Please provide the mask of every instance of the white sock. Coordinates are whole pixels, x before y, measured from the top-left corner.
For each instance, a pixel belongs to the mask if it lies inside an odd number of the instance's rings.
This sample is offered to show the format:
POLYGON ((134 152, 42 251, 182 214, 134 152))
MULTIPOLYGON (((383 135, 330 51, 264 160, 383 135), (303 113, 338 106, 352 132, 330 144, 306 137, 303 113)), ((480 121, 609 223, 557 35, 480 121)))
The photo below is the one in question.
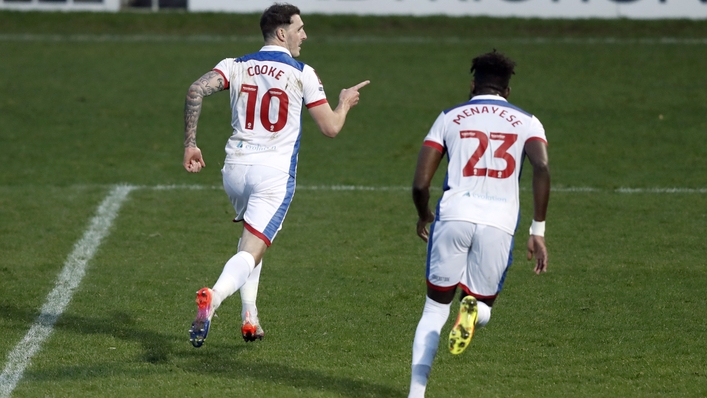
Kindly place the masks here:
POLYGON ((427 380, 428 380, 431 369, 431 367, 426 365, 412 365, 412 375, 409 394, 407 398, 424 398, 425 396, 427 380))
POLYGON ((253 270, 243 286, 241 287, 240 291, 242 306, 242 320, 246 320, 246 312, 250 312, 251 321, 258 323, 258 312, 256 304, 260 275, 262 268, 262 260, 253 270))
POLYGON ((441 330, 448 318, 451 305, 438 303, 427 296, 422 316, 417 327, 413 344, 412 361, 412 371, 409 397, 424 397, 426 387, 433 361, 436 355, 439 343, 441 330))
POLYGON ((489 322, 491 314, 491 307, 480 301, 477 302, 478 311, 476 324, 476 328, 481 328, 485 326, 489 322))
POLYGON ((253 256, 249 253, 244 251, 240 251, 235 255, 226 263, 220 276, 212 289, 213 294, 212 305, 215 309, 220 306, 221 302, 241 288, 253 270, 255 264, 253 256))

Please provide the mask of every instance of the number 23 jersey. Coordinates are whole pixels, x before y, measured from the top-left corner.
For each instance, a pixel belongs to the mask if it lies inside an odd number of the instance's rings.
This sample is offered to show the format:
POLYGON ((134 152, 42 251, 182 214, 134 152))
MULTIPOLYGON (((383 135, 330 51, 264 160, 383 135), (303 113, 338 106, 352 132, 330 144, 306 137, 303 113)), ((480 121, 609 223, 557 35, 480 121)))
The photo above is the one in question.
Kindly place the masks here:
POLYGON ((503 97, 492 95, 479 95, 466 102, 441 113, 426 136, 424 144, 448 155, 448 166, 444 184, 444 192, 437 209, 437 219, 467 221, 496 227, 513 235, 518 221, 519 201, 519 180, 524 157, 524 144, 530 140, 540 140, 547 144, 544 128, 536 117, 509 103, 503 97))
POLYGON ((294 59, 286 49, 278 46, 264 46, 259 52, 236 58, 227 58, 218 63, 213 69, 226 79, 225 88, 229 88, 232 113, 232 123, 233 133, 227 142, 225 164, 258 164, 270 166, 295 176, 301 132, 301 117, 303 106, 310 108, 327 103, 323 87, 314 70, 309 66, 294 59))

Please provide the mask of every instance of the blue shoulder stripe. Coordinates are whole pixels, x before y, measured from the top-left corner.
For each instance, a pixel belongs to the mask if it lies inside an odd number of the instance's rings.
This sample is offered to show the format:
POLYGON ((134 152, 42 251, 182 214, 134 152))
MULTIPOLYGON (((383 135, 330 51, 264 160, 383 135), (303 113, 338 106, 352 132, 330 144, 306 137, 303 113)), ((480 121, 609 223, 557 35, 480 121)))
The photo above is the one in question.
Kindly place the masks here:
POLYGON ((290 66, 300 71, 303 71, 305 64, 301 62, 297 61, 285 52, 277 51, 261 51, 256 53, 246 55, 235 59, 235 62, 245 62, 250 60, 263 61, 269 61, 282 63, 290 66))
POLYGON ((480 99, 476 100, 472 100, 455 106, 444 111, 445 115, 455 109, 466 106, 475 105, 493 105, 506 107, 511 108, 528 116, 532 116, 533 115, 516 106, 506 101, 499 100, 480 99))

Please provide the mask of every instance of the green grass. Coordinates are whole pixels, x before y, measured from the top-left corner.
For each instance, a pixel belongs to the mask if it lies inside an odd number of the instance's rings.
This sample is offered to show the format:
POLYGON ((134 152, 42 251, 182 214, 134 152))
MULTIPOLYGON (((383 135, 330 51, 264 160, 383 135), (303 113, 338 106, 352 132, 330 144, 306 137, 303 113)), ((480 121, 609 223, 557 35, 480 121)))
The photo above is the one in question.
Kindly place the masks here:
POLYGON ((424 300, 424 244, 414 235, 415 212, 407 189, 422 139, 440 111, 467 98, 471 57, 497 47, 519 62, 510 101, 540 117, 548 134, 554 188, 587 187, 594 191, 556 191, 552 195, 548 219, 549 273, 538 277, 523 258, 531 205, 528 174, 523 179, 523 211, 512 266, 488 327, 479 330, 468 352, 452 357, 441 345, 428 390, 429 397, 486 396, 656 396, 699 397, 707 395, 706 297, 707 178, 705 48, 707 25, 704 21, 565 21, 471 18, 378 18, 305 16, 309 36, 300 59, 316 68, 333 103, 340 89, 370 78, 341 135, 332 141, 320 135, 305 115, 296 197, 280 234, 266 256, 258 302, 266 334, 265 341, 245 345, 238 335, 240 306, 236 295, 221 307, 205 345, 196 351, 188 342, 187 331, 194 315, 193 292, 213 283, 236 246, 239 227, 230 221, 234 213, 219 185, 224 143, 230 133, 227 94, 207 98, 197 139, 208 165, 202 173, 192 176, 181 169, 183 101, 188 85, 223 58, 258 50, 257 16, 168 13, 152 14, 25 13, 0 11, 0 147, 4 153, 0 176, 0 347, 2 366, 36 319, 67 258, 113 184, 135 184, 70 303, 13 392, 13 396, 155 396, 406 397, 412 339, 424 300), (691 188, 687 193, 620 193, 620 188, 691 188), (376 191, 315 190, 311 187, 336 185, 394 188, 376 191), (175 189, 157 190, 151 187, 173 184, 175 189))

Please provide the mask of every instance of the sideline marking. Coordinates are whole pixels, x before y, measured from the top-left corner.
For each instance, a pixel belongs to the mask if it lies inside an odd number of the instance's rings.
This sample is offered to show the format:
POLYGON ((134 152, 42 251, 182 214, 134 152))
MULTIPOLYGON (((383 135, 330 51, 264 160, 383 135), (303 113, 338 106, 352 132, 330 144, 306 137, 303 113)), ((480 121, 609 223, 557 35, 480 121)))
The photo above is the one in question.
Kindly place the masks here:
MULTIPOLYGON (((671 37, 637 38, 594 37, 578 38, 564 38, 542 37, 531 38, 511 37, 505 38, 501 37, 481 39, 470 38, 448 37, 382 36, 343 36, 336 37, 311 38, 310 41, 330 43, 371 43, 394 44, 460 44, 498 42, 507 42, 519 44, 600 44, 623 45, 643 44, 652 45, 656 44, 677 45, 707 45, 707 38, 683 38, 671 37)), ((124 35, 100 34, 0 34, 0 41, 6 42, 128 42, 162 43, 167 42, 199 42, 228 42, 261 43, 263 37, 254 35, 172 35, 150 34, 128 34, 124 35)))
POLYGON ((5 398, 9 397, 22 377, 33 356, 39 351, 43 342, 48 338, 52 331, 55 323, 70 301, 76 288, 80 283, 85 273, 87 265, 96 252, 102 241, 108 234, 122 204, 126 199, 128 195, 135 187, 127 185, 120 185, 114 187, 99 206, 84 235, 75 245, 56 281, 54 289, 50 292, 42 308, 39 316, 26 335, 8 355, 8 361, 0 377, 0 397, 5 398))

